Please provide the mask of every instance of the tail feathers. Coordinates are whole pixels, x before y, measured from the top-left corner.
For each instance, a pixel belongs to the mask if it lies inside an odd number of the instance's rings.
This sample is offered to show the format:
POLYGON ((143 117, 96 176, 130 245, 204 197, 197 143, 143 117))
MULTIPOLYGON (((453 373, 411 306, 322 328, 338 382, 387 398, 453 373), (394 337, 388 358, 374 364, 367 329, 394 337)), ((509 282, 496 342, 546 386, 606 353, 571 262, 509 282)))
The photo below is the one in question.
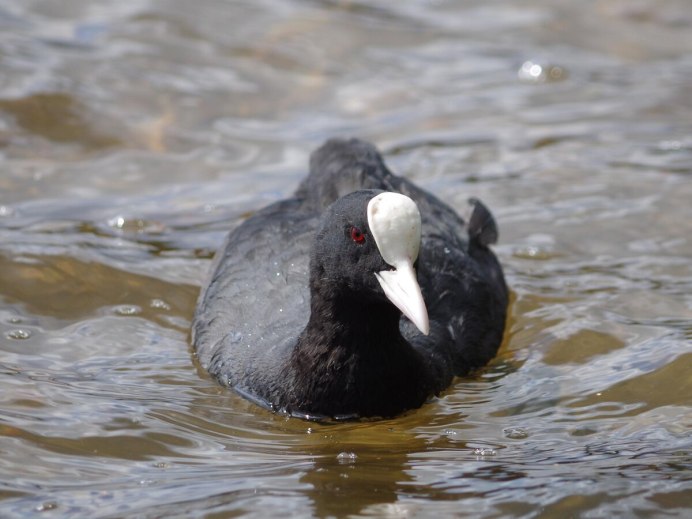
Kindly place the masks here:
POLYGON ((479 200, 475 198, 472 198, 467 201, 472 207, 471 214, 469 218, 468 227, 469 237, 472 243, 484 246, 488 246, 497 242, 499 233, 496 223, 489 209, 479 200))

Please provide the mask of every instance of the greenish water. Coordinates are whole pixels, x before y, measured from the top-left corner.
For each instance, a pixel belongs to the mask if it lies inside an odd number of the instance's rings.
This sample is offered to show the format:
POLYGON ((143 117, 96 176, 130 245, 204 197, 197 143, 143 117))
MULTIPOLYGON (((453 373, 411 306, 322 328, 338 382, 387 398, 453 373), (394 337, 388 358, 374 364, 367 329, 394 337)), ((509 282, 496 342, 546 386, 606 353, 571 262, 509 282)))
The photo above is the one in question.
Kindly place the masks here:
POLYGON ((0 517, 186 517, 271 516, 500 517, 685 517, 692 501, 692 14, 686 0, 414 2, 298 1, 63 0, 58 2, 0 1, 0 517), (377 143, 391 167, 460 209, 470 195, 481 198, 494 212, 502 233, 497 250, 513 292, 509 330, 497 359, 420 409, 388 421, 324 425, 273 415, 221 388, 194 363, 187 334, 199 287, 226 232, 253 211, 292 192, 306 171, 308 154, 327 137, 357 135, 377 143))

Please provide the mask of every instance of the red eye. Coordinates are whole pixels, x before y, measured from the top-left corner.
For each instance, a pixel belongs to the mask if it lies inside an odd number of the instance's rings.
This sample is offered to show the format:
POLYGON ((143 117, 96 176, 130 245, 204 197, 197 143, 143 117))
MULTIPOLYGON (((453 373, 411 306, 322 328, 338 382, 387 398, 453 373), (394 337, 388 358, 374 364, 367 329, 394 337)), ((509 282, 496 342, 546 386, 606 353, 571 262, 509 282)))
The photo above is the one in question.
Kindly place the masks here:
POLYGON ((365 235, 358 227, 352 226, 350 229, 350 236, 353 241, 358 244, 363 244, 365 240, 365 235))

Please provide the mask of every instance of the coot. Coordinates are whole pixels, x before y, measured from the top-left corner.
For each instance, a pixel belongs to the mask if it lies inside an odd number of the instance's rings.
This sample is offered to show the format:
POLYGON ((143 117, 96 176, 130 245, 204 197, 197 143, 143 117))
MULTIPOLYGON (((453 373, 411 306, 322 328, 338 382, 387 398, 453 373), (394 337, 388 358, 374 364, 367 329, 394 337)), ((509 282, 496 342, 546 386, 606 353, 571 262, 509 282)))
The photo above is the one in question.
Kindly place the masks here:
POLYGON ((292 197, 273 204, 251 216, 229 234, 225 244, 216 256, 209 281, 201 293, 192 326, 192 341, 201 364, 217 379, 250 400, 275 411, 310 419, 348 419, 364 417, 390 417, 417 407, 447 387, 453 378, 485 364, 494 356, 502 340, 509 295, 500 264, 489 247, 498 237, 493 217, 481 202, 472 198, 468 224, 446 204, 404 178, 393 175, 374 146, 359 140, 330 139, 312 154, 309 173, 292 197))

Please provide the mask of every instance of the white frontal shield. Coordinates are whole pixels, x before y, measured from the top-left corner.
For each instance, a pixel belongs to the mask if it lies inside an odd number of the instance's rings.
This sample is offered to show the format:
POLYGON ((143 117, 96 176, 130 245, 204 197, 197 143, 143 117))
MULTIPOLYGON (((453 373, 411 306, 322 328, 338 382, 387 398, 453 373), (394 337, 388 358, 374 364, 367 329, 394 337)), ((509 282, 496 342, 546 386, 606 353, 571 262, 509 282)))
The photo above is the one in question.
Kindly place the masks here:
POLYGON ((413 265, 418 256, 421 239, 421 217, 417 206, 413 200, 399 193, 385 192, 374 197, 368 204, 367 214, 370 230, 381 255, 385 262, 393 267, 393 270, 385 270, 375 274, 387 298, 426 336, 429 332, 429 321, 427 311, 413 265))

